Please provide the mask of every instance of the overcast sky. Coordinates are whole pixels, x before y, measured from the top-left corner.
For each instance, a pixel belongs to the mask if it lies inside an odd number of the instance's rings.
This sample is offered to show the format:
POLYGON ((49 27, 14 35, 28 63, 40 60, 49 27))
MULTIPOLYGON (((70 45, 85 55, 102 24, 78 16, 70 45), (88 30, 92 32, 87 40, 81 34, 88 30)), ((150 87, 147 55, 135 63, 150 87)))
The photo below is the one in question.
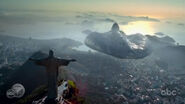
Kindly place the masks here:
POLYGON ((185 0, 0 0, 0 7, 6 9, 18 9, 22 10, 26 9, 30 9, 51 10, 69 10, 74 11, 78 10, 81 11, 98 11, 109 12, 113 12, 125 15, 144 15, 158 17, 169 17, 167 16, 176 17, 181 17, 185 16, 185 0))
POLYGON ((118 22, 122 30, 128 34, 135 33, 139 32, 143 34, 153 34, 156 32, 161 32, 165 34, 169 35, 179 42, 185 44, 185 7, 185 0, 0 0, 0 33, 5 34, 19 36, 23 37, 46 38, 69 37, 75 38, 77 40, 84 40, 85 35, 80 32, 86 29, 89 29, 94 31, 103 32, 109 31, 113 22, 118 22))

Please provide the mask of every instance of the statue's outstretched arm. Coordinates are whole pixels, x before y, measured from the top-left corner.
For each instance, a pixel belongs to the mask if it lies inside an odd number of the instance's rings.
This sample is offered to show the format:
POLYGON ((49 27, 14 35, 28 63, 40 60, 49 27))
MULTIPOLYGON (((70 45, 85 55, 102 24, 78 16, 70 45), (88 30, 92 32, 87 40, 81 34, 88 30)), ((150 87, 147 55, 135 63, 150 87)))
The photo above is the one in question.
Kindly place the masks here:
POLYGON ((75 62, 77 60, 73 59, 68 59, 70 60, 66 59, 58 59, 58 61, 59 65, 66 66, 71 62, 75 62))

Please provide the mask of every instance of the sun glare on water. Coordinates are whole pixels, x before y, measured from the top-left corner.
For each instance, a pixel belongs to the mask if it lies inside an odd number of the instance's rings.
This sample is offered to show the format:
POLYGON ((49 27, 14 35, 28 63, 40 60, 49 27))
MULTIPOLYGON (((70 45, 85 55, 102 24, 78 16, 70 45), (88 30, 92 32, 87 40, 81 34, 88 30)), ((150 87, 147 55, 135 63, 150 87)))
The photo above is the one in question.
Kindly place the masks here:
POLYGON ((128 35, 138 33, 140 33, 144 35, 148 34, 153 35, 154 34, 154 30, 152 26, 153 24, 153 22, 143 21, 138 21, 134 22, 127 23, 129 24, 127 25, 121 25, 120 27, 122 31, 123 31, 128 35))

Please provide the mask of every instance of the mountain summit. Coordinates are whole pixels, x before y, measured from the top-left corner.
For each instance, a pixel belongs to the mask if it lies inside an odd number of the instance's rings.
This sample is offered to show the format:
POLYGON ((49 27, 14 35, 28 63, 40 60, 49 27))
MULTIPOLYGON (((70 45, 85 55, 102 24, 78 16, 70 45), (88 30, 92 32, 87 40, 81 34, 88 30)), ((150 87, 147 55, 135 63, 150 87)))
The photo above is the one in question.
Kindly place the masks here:
POLYGON ((119 31, 119 25, 116 23, 114 23, 111 29, 111 31, 115 32, 119 31))

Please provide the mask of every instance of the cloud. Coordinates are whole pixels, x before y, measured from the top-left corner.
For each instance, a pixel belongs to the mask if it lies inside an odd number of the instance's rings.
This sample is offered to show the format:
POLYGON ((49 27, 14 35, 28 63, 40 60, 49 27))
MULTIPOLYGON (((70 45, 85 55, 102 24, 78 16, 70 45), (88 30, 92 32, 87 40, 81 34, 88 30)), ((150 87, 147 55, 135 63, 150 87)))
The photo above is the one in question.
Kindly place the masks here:
POLYGON ((119 24, 124 25, 128 25, 128 22, 119 22, 119 24))
POLYGON ((16 24, 32 24, 42 22, 63 22, 64 24, 73 25, 72 22, 73 21, 84 21, 86 20, 95 22, 99 23, 103 22, 108 23, 112 23, 116 22, 122 24, 128 24, 129 22, 138 21, 148 21, 159 22, 160 20, 153 18, 151 18, 147 16, 143 17, 129 16, 123 16, 114 14, 97 12, 81 12, 75 13, 74 11, 73 15, 68 16, 70 17, 64 16, 67 15, 67 12, 63 12, 63 14, 60 14, 60 12, 56 12, 38 11, 28 11, 6 10, 1 10, 0 13, 0 21, 1 23, 16 24))
POLYGON ((181 26, 185 26, 185 24, 183 23, 178 23, 177 25, 181 26))
POLYGON ((103 20, 106 22, 112 22, 112 23, 116 21, 110 18, 107 18, 103 20))
POLYGON ((125 19, 129 22, 138 21, 149 21, 156 22, 160 22, 160 20, 155 18, 151 18, 147 16, 138 16, 140 17, 136 16, 123 16, 115 14, 113 14, 111 15, 120 19, 125 19))
POLYGON ((93 14, 85 13, 81 13, 81 15, 77 15, 74 17, 78 18, 82 18, 85 19, 89 18, 93 18, 95 16, 93 14))
POLYGON ((80 15, 78 15, 74 17, 78 18, 82 18, 84 17, 80 15))
POLYGON ((161 32, 157 32, 153 34, 160 36, 165 36, 165 34, 161 32))
POLYGON ((92 27, 94 24, 94 22, 89 20, 84 20, 81 22, 81 26, 87 26, 92 27))
POLYGON ((65 21, 65 25, 76 25, 77 23, 67 21, 66 23, 65 21))
MULTIPOLYGON (((178 22, 180 23, 175 23, 176 25, 181 26, 185 26, 185 23, 178 22)), ((168 24, 173 24, 173 22, 169 21, 164 22, 168 24)))
POLYGON ((173 23, 171 21, 167 21, 164 23, 171 24, 173 23))
POLYGON ((128 22, 141 21, 147 21, 156 22, 160 22, 160 20, 155 18, 151 18, 147 16, 139 16, 141 17, 133 16, 125 16, 114 14, 107 13, 93 12, 86 12, 88 13, 83 13, 76 15, 76 18, 92 20, 92 21, 103 22, 112 23, 116 22, 120 24, 125 24, 123 25, 130 23, 128 22))
POLYGON ((22 15, 18 14, 17 14, 13 12, 1 12, 0 15, 0 23, 13 24, 28 24, 33 23, 32 19, 33 20, 33 18, 31 18, 31 16, 20 14, 22 15))
POLYGON ((0 30, 0 33, 5 33, 7 31, 4 30, 0 30))
POLYGON ((114 15, 109 13, 91 12, 67 12, 67 11, 60 13, 61 12, 39 11, 16 11, 2 10, 4 11, 0 11, 0 25, 2 29, 6 31, 7 34, 14 34, 20 36, 26 36, 31 35, 34 37, 43 38, 47 38, 55 36, 56 37, 64 36, 67 37, 72 36, 76 36, 78 40, 82 40, 85 38, 83 33, 81 35, 81 31, 85 29, 96 31, 96 30, 101 31, 107 30, 112 23, 116 22, 120 24, 125 25, 129 23, 129 22, 141 20, 153 21, 154 20, 148 17, 137 17, 137 19, 133 16, 117 16, 119 15, 114 16, 114 15), (55 34, 51 36, 50 34, 55 34), (72 30, 74 31, 69 31, 72 30))
POLYGON ((33 24, 43 22, 63 22, 66 20, 62 17, 64 16, 58 15, 57 15, 58 13, 47 12, 33 11, 17 11, 11 10, 13 11, 7 10, 3 10, 5 11, 1 11, 0 14, 0 21, 1 23, 12 24, 33 24))
POLYGON ((151 18, 147 16, 145 17, 134 17, 138 20, 143 20, 147 21, 160 22, 160 20, 153 18, 151 18))

